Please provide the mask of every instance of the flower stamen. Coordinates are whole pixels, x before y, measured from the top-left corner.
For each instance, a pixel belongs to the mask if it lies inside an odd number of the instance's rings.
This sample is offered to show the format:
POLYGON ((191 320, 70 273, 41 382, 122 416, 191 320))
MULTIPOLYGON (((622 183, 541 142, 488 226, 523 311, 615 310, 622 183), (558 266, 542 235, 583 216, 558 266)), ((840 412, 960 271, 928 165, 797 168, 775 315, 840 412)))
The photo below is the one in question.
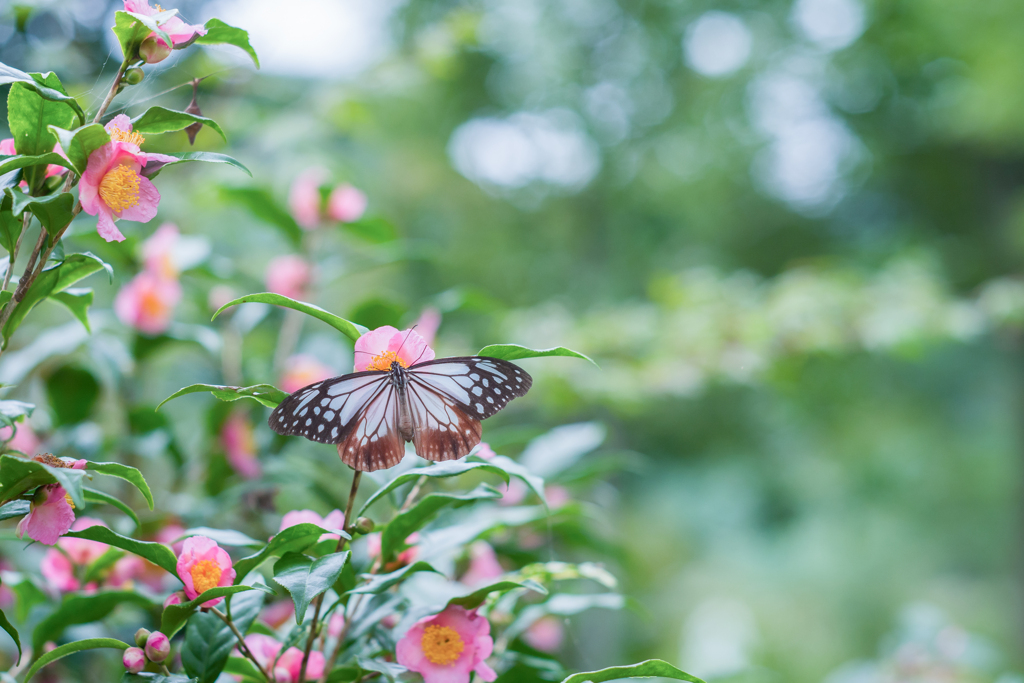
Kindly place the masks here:
POLYGON ((434 664, 445 666, 452 665, 459 657, 465 648, 463 640, 455 630, 447 626, 429 625, 425 627, 421 642, 421 647, 425 657, 434 664))
POLYGON ((199 595, 210 589, 218 586, 223 572, 219 564, 211 560, 200 560, 191 568, 190 572, 195 590, 199 595))
POLYGON ((112 141, 125 142, 133 144, 137 146, 141 146, 145 139, 138 131, 125 131, 115 126, 111 126, 108 133, 112 141))
POLYGON ((366 370, 385 371, 389 371, 393 362, 397 362, 404 368, 408 367, 404 360, 398 357, 397 352, 393 351, 386 351, 381 354, 375 355, 367 366, 366 370))
POLYGON ((139 202, 139 194, 140 184, 138 175, 130 168, 122 163, 107 172, 100 183, 98 192, 103 201, 115 212, 120 213, 126 209, 136 206, 139 202))

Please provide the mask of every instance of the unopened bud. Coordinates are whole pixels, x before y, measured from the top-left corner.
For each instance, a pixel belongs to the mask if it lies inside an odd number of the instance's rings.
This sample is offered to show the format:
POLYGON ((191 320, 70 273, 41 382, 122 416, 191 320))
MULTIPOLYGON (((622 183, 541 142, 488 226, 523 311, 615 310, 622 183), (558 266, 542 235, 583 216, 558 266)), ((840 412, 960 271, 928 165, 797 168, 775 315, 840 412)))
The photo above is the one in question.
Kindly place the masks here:
POLYGON ((127 671, 134 674, 142 671, 146 664, 146 659, 144 651, 137 647, 130 647, 125 650, 123 656, 123 664, 127 671))
POLYGON ((123 78, 124 82, 130 85, 136 85, 142 81, 145 75, 142 69, 137 67, 135 67, 127 70, 123 78))
POLYGON ((154 34, 152 34, 143 40, 139 48, 139 55, 146 63, 151 64, 159 63, 168 57, 172 51, 172 47, 168 45, 154 34))
POLYGON ((356 522, 355 529, 362 534, 367 534, 372 532, 375 527, 374 521, 365 517, 359 517, 356 522))
POLYGON ((145 628, 141 628, 136 631, 135 636, 135 642, 138 647, 143 648, 146 646, 147 641, 150 636, 151 632, 145 628))
POLYGON ((161 632, 157 631, 150 635, 145 647, 145 653, 149 660, 158 663, 163 662, 170 655, 170 643, 168 637, 161 632))
POLYGON ((178 591, 173 593, 165 600, 164 604, 164 608, 174 605, 179 605, 186 601, 187 597, 183 591, 178 591))

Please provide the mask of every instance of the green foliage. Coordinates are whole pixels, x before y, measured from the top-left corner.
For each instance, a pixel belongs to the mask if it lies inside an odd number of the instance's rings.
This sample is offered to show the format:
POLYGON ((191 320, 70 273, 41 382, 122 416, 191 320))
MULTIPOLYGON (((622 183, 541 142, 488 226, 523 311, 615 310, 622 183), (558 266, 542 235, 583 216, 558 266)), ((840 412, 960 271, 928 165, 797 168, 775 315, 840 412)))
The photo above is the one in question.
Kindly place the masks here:
POLYGON ((26 403, 21 401, 11 400, 0 400, 0 425, 11 427, 15 426, 16 422, 22 421, 26 418, 31 416, 35 408, 33 404, 26 403))
POLYGON ((41 485, 59 483, 71 497, 76 506, 84 506, 82 482, 84 471, 49 466, 39 462, 9 455, 1 455, 0 460, 0 501, 9 501, 41 485))
POLYGON ((344 319, 317 306, 303 302, 297 301, 279 294, 266 292, 244 296, 236 299, 220 307, 214 315, 214 319, 227 308, 244 303, 260 303, 273 304, 302 312, 324 322, 345 335, 353 342, 368 331, 365 327, 344 319))
POLYGON ((151 16, 118 10, 115 14, 115 23, 113 31, 119 42, 126 64, 138 59, 138 49, 143 40, 152 32, 167 45, 173 44, 167 33, 161 29, 160 25, 177 14, 177 10, 156 13, 151 16))
POLYGON ((592 359, 583 354, 561 346, 547 349, 536 350, 514 344, 496 344, 483 347, 476 355, 490 357, 511 361, 529 358, 548 357, 572 357, 586 360, 596 365, 592 359))
POLYGON ((226 202, 239 205, 247 209, 257 218, 271 224, 296 246, 300 244, 304 232, 288 211, 280 207, 268 190, 260 187, 226 187, 220 187, 220 198, 226 202))
POLYGON ((260 585, 253 586, 236 585, 232 586, 220 586, 209 589, 193 600, 164 608, 160 624, 160 631, 171 638, 183 627, 196 610, 205 603, 212 600, 225 597, 252 590, 268 591, 267 587, 260 585))
MULTIPOLYGON (((84 123, 85 115, 75 98, 68 95, 53 74, 46 75, 23 72, 8 65, 0 63, 0 86, 7 84, 15 84, 28 89, 50 102, 60 102, 70 107, 77 114, 79 122, 84 123)), ((18 113, 19 118, 27 119, 28 109, 18 113)), ((10 118, 10 103, 8 105, 10 118)), ((47 148, 44 152, 51 152, 47 148)))
POLYGON ((59 142, 67 158, 55 163, 72 168, 80 175, 85 172, 90 154, 97 149, 110 141, 109 135, 101 124, 93 123, 71 130, 66 130, 58 126, 50 125, 49 130, 59 142))
MULTIPOLYGON (((68 97, 58 77, 54 73, 42 74, 34 73, 13 75, 7 66, 0 73, 0 81, 6 80, 4 76, 12 82, 8 95, 8 125, 15 142, 16 153, 25 156, 36 156, 52 153, 58 140, 49 129, 51 125, 60 128, 70 128, 76 121, 81 122, 83 118, 81 110, 72 98, 68 97)), ((45 165, 27 166, 23 176, 30 189, 36 189, 44 179, 45 165)))
POLYGON ((120 683, 198 683, 199 679, 180 674, 173 674, 169 676, 156 673, 141 672, 136 674, 126 673, 120 678, 120 683))
POLYGON ((76 531, 71 531, 66 535, 73 538, 82 538, 101 542, 130 552, 143 558, 164 569, 173 575, 177 576, 176 564, 177 558, 172 550, 161 543, 142 541, 123 536, 105 527, 97 525, 76 531))
POLYGON ((151 179, 156 177, 165 167, 187 162, 198 161, 213 163, 224 163, 235 167, 241 170, 251 177, 252 173, 246 166, 236 159, 227 155, 217 153, 201 152, 175 153, 167 156, 177 157, 175 161, 151 161, 141 171, 142 175, 151 179))
POLYGON ((384 574, 367 575, 367 580, 355 588, 348 591, 349 594, 379 594, 396 585, 412 574, 425 571, 442 573, 427 563, 419 561, 392 572, 384 574))
POLYGON ((502 493, 484 483, 467 493, 431 493, 423 497, 407 510, 398 514, 384 529, 381 540, 381 560, 387 564, 405 545, 405 540, 408 536, 421 528, 440 511, 447 507, 457 508, 484 500, 501 499, 502 493))
POLYGON ((66 656, 79 652, 92 649, 102 649, 106 648, 124 650, 130 646, 122 641, 110 638, 92 638, 65 644, 41 655, 27 671, 23 680, 27 683, 43 667, 66 656))
POLYGON ((207 30, 206 35, 199 36, 195 42, 202 45, 227 44, 241 48, 251 57, 257 69, 259 68, 259 61, 256 53, 249 41, 248 32, 242 29, 231 26, 216 18, 212 18, 204 25, 207 30))
POLYGON ((696 678, 661 660, 652 659, 636 664, 628 666, 609 667, 598 671, 574 674, 564 679, 561 683, 596 683, 631 678, 645 678, 658 677, 676 680, 684 680, 693 683, 704 683, 701 679, 696 678))
POLYGON ((19 663, 22 653, 22 649, 19 635, 15 627, 10 622, 5 614, 0 609, 0 626, 11 638, 15 642, 18 652, 18 661, 19 663))
POLYGON ((274 580, 290 594, 295 605, 295 618, 298 625, 305 620, 306 611, 310 603, 336 583, 349 559, 350 551, 343 551, 329 554, 315 559, 297 552, 291 552, 282 556, 274 566, 274 580))
POLYGON ((24 516, 30 512, 30 502, 26 500, 15 500, 0 506, 0 521, 17 517, 19 518, 24 516))
POLYGON ((70 162, 59 154, 52 152, 32 156, 21 155, 5 156, 0 155, 0 176, 19 169, 34 166, 44 166, 48 164, 54 164, 66 167, 69 167, 70 162))
POLYGON ((450 599, 447 604, 460 606, 471 610, 481 606, 492 594, 503 594, 510 591, 524 588, 545 596, 549 592, 541 585, 531 580, 522 581, 504 580, 496 582, 475 590, 466 595, 450 599))
POLYGON ((150 510, 154 508, 154 499, 149 486, 142 474, 137 468, 114 462, 98 462, 88 461, 86 470, 94 471, 104 475, 123 479, 136 487, 146 500, 150 510))
POLYGON ((152 106, 141 115, 132 120, 132 130, 142 133, 157 134, 182 130, 196 122, 214 129, 226 142, 226 136, 220 126, 212 119, 198 115, 180 111, 175 111, 159 106, 152 106))
POLYGON ((134 605, 149 610, 159 605, 147 597, 133 591, 119 590, 102 590, 93 594, 69 594, 64 597, 58 607, 34 628, 32 638, 32 647, 34 652, 40 652, 47 641, 57 641, 68 627, 79 624, 84 624, 102 620, 120 605, 134 605))
MULTIPOLYGON (((189 617, 184 643, 181 652, 181 657, 186 673, 198 679, 199 683, 213 683, 224 669, 231 652, 237 645, 237 640, 230 628, 211 612, 198 612, 189 617)), ((253 591, 230 597, 230 616, 239 632, 245 633, 256 618, 263 603, 263 592, 253 591)))
POLYGON ((140 524, 139 520, 135 512, 128 505, 111 495, 85 486, 83 490, 83 495, 86 501, 92 503, 102 503, 113 506, 130 517, 137 526, 140 524))
MULTIPOLYGON (((323 534, 332 532, 310 523, 302 523, 287 528, 277 533, 259 552, 241 559, 233 564, 236 571, 236 583, 240 583, 247 575, 265 561, 272 557, 279 557, 289 553, 300 553, 316 543, 323 534)), ((343 534, 347 538, 349 534, 343 534)))
POLYGON ((25 210, 30 211, 52 237, 59 231, 70 223, 73 217, 72 209, 75 199, 70 193, 61 193, 44 197, 36 197, 24 194, 14 187, 7 190, 12 196, 12 211, 15 217, 21 216, 25 210))
POLYGON ((251 398, 268 407, 275 407, 286 398, 288 394, 268 384, 261 384, 248 387, 236 387, 202 384, 195 384, 181 389, 165 399, 157 406, 157 410, 170 400, 187 394, 207 392, 222 401, 235 401, 245 398, 251 398))
POLYGON ((478 461, 470 461, 464 460, 433 463, 427 467, 417 468, 393 478, 384 486, 380 488, 371 495, 359 510, 359 515, 363 515, 371 506, 375 502, 402 485, 417 481, 419 477, 436 478, 443 478, 454 477, 475 470, 497 474, 508 484, 510 480, 509 472, 482 459, 478 461))
POLYGON ((88 309, 92 305, 94 297, 93 290, 86 288, 70 288, 52 295, 50 298, 62 304, 69 309, 74 316, 83 324, 87 331, 91 332, 88 316, 88 309))
POLYGON ((91 415, 95 403, 99 395, 100 387, 95 377, 88 371, 79 367, 66 365, 53 372, 46 380, 47 395, 58 425, 68 425, 80 423, 91 415))

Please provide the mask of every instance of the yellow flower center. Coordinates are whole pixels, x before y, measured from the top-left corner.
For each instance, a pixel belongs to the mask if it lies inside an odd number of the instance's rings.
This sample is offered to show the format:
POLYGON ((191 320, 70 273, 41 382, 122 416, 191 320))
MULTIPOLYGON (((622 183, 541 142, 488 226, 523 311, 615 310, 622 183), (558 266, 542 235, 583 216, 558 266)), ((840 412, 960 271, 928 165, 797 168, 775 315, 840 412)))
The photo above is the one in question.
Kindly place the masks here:
POLYGON ((125 131, 113 125, 108 132, 112 141, 128 142, 139 146, 146 140, 139 132, 133 131, 125 131))
POLYGON ((445 626, 429 625, 425 627, 421 642, 421 647, 426 658, 432 663, 444 666, 453 664, 459 657, 465 648, 464 642, 455 630, 445 626))
POLYGON ((218 586, 223 572, 220 566, 215 562, 211 560, 201 560, 191 568, 190 573, 193 580, 193 585, 197 593, 201 594, 210 589, 218 586))
POLYGON ((68 505, 73 509, 75 508, 74 502, 73 501, 70 495, 66 493, 65 495, 65 499, 68 505))
POLYGON ((398 357, 396 352, 392 351, 386 351, 378 355, 374 355, 366 370, 386 371, 390 370, 392 362, 398 362, 403 368, 408 367, 406 363, 398 357))
POLYGON ((99 195, 109 208, 118 213, 137 205, 139 201, 139 191, 140 185, 138 175, 126 165, 120 164, 109 170, 102 180, 99 187, 99 195))

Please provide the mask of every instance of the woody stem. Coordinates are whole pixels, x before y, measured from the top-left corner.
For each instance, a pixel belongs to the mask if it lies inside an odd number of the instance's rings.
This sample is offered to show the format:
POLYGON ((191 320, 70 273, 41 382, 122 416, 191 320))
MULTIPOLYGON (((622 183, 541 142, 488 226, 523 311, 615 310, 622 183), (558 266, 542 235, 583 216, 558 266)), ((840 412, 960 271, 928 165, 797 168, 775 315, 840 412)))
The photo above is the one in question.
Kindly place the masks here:
POLYGON ((271 677, 264 669, 257 660, 245 642, 244 637, 229 617, 214 607, 209 607, 210 611, 223 621, 232 631, 239 643, 239 651, 254 664, 257 668, 266 678, 270 682, 274 681, 271 677))

